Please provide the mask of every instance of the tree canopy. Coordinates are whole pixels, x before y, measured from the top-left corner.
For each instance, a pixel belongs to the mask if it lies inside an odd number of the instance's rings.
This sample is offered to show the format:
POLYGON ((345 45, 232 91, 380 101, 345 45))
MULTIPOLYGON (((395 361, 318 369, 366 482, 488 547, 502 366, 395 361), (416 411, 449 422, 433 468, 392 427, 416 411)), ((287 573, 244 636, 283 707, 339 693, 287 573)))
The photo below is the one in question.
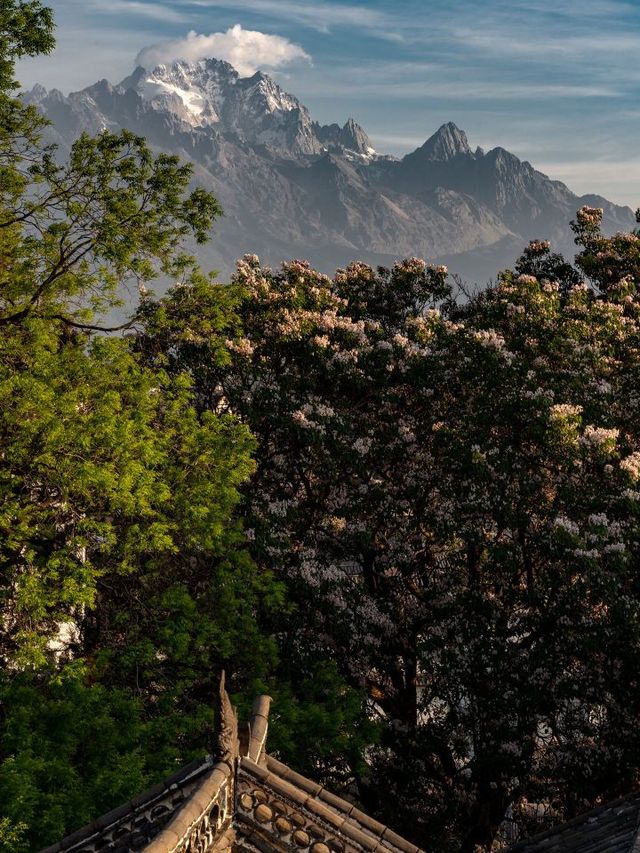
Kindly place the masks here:
MULTIPOLYGON (((300 673, 308 671, 310 656, 334 661, 347 684, 368 694, 365 715, 378 721, 378 740, 367 752, 369 761, 342 767, 364 805, 426 847, 444 850, 490 849, 509 809, 525 831, 543 803, 554 821, 635 785, 640 759, 637 736, 638 696, 634 669, 640 642, 637 536, 640 463, 638 424, 638 233, 605 237, 599 230, 601 212, 583 207, 573 225, 581 249, 574 268, 541 241, 532 241, 514 269, 465 305, 452 300, 445 270, 412 258, 388 270, 354 264, 330 278, 295 260, 274 273, 251 255, 239 263, 234 283, 242 332, 230 345, 231 363, 212 371, 208 340, 199 338, 200 307, 171 328, 186 303, 182 289, 145 308, 145 328, 139 343, 151 360, 170 351, 172 368, 187 367, 202 401, 240 414, 258 439, 257 467, 243 504, 256 565, 279 568, 296 608, 283 629, 281 644, 300 673)), ((335 782, 337 765, 327 766, 319 743, 312 761, 335 782)))
MULTIPOLYGON (((13 60, 52 48, 52 13, 37 2, 9 2, 0 11, 0 597, 0 849, 14 853, 43 847, 170 772, 188 755, 200 752, 212 728, 211 694, 223 666, 237 690, 264 676, 276 652, 272 639, 262 634, 255 611, 277 604, 282 594, 270 574, 256 573, 245 550, 237 510, 239 487, 252 472, 253 437, 235 415, 202 410, 187 372, 142 364, 129 336, 107 334, 104 317, 131 287, 145 299, 146 288, 161 274, 192 288, 205 278, 184 246, 186 237, 204 241, 221 210, 213 196, 200 189, 189 189, 192 167, 164 154, 154 155, 143 140, 126 131, 78 139, 66 164, 42 141, 43 119, 14 96, 13 60)), ((229 299, 222 293, 209 332, 221 340, 215 358, 222 364, 235 321, 229 299)))

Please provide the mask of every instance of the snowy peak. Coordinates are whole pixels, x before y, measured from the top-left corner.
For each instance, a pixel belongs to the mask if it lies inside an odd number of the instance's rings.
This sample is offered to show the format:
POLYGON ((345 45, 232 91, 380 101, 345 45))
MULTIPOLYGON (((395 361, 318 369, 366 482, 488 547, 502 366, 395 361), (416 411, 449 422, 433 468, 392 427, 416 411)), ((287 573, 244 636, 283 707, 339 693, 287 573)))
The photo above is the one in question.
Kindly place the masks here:
POLYGON ((37 82, 30 91, 23 96, 26 103, 33 104, 39 104, 47 97, 48 93, 46 88, 37 82))
POLYGON ((260 71, 249 77, 243 77, 227 62, 211 58, 193 62, 179 60, 167 65, 159 65, 151 70, 139 67, 119 84, 119 91, 132 90, 154 110, 174 116, 181 122, 195 128, 212 128, 223 134, 230 134, 253 146, 263 146, 282 156, 318 155, 324 150, 342 151, 355 161, 368 162, 377 156, 365 131, 350 117, 343 127, 336 124, 323 127, 312 121, 307 108, 294 96, 284 91, 272 77, 260 71))
POLYGON ((238 88, 242 90, 265 112, 269 113, 282 112, 286 113, 295 110, 306 110, 301 104, 296 97, 283 91, 273 79, 259 71, 253 77, 241 79, 238 88))
POLYGON ((248 78, 241 78, 236 70, 227 62, 213 58, 192 62, 179 60, 167 65, 159 65, 150 72, 140 67, 121 83, 122 88, 134 88, 142 98, 150 103, 157 109, 175 112, 192 124, 202 126, 216 124, 223 120, 223 113, 227 106, 229 112, 237 116, 241 112, 249 113, 257 120, 266 115, 304 109, 295 97, 286 93, 268 76, 260 72, 248 78))
POLYGON ((314 132, 322 144, 323 150, 342 153, 349 159, 362 162, 369 162, 378 156, 368 136, 361 126, 356 123, 353 118, 349 118, 342 128, 338 123, 321 126, 314 123, 314 132))
POLYGON ((448 122, 440 127, 412 156, 418 157, 422 160, 441 162, 446 162, 462 154, 472 154, 465 132, 461 130, 452 122, 448 122))
POLYGON ((246 129, 253 124, 259 124, 269 117, 276 119, 282 124, 300 119, 310 125, 310 119, 307 109, 293 96, 283 91, 274 80, 261 72, 257 72, 254 76, 247 78, 241 78, 238 82, 233 98, 229 100, 228 109, 229 120, 246 129))
POLYGON ((221 114, 222 122, 226 130, 253 145, 263 146, 284 156, 310 155, 319 153, 321 146, 313 131, 313 124, 307 109, 298 99, 282 90, 274 80, 265 74, 259 72, 249 78, 240 78, 232 94, 226 99, 221 114))
POLYGON ((132 88, 156 109, 171 112, 187 123, 196 126, 216 125, 220 120, 220 111, 229 93, 237 84, 239 77, 238 73, 229 63, 214 59, 207 59, 194 62, 179 60, 167 65, 159 65, 150 72, 140 67, 131 76, 122 82, 121 86, 126 89, 132 88))
POLYGON ((140 67, 120 84, 123 90, 132 89, 155 110, 172 114, 185 124, 203 128, 212 127, 224 134, 233 134, 249 144, 267 146, 282 153, 286 151, 296 155, 319 153, 320 145, 313 135, 311 119, 305 107, 293 96, 283 91, 273 79, 261 72, 247 78, 242 76, 227 62, 211 58, 193 62, 179 60, 168 65, 159 65, 150 71, 140 67))

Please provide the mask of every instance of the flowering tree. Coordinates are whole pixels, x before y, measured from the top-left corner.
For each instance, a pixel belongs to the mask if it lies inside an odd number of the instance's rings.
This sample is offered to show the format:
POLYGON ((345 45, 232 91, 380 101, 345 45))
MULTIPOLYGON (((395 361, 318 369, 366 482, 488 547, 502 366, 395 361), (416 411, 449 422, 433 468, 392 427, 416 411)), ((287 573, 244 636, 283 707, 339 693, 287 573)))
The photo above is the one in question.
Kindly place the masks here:
MULTIPOLYGON (((180 288, 147 314, 147 351, 161 350, 191 371, 203 405, 238 412, 256 434, 258 469, 246 493, 245 510, 255 561, 278 570, 297 606, 278 628, 283 647, 303 678, 313 657, 336 662, 349 685, 367 692, 369 713, 378 717, 383 733, 363 762, 344 768, 366 806, 428 848, 446 850, 490 849, 509 808, 524 831, 535 804, 545 803, 557 820, 633 784, 640 762, 636 721, 640 710, 635 665, 640 647, 640 592, 637 579, 639 480, 640 476, 638 304, 635 285, 640 278, 637 234, 602 237, 599 211, 583 208, 573 226, 582 249, 575 269, 540 240, 531 243, 513 271, 501 274, 497 285, 460 307, 451 300, 444 269, 413 259, 386 270, 355 263, 331 279, 295 260, 274 273, 252 256, 240 261, 232 289, 242 329, 228 344, 233 358, 223 371, 212 369, 206 317, 193 293, 180 288), (182 318, 168 334, 166 317, 182 318)), ((315 772, 335 773, 317 747, 315 772)))

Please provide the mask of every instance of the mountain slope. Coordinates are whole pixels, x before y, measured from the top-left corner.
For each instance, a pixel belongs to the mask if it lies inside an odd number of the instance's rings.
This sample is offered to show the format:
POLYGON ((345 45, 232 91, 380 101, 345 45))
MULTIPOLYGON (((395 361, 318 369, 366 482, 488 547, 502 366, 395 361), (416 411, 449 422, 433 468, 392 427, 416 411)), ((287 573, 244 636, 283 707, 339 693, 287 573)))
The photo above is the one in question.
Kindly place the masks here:
POLYGON ((228 62, 209 59, 191 63, 181 61, 149 70, 140 67, 115 87, 105 80, 69 96, 37 86, 24 98, 38 105, 53 122, 52 136, 64 150, 79 133, 126 127, 147 137, 154 148, 177 153, 196 164, 195 179, 216 193, 225 211, 214 240, 201 259, 227 275, 240 254, 256 251, 269 264, 290 257, 305 257, 328 272, 353 259, 388 265, 401 256, 416 255, 449 262, 454 270, 481 281, 513 262, 521 246, 531 238, 551 239, 560 250, 571 253, 572 245, 568 223, 582 203, 597 204, 605 209, 605 228, 611 231, 633 227, 632 211, 593 196, 582 198, 501 148, 472 150, 465 134, 452 123, 445 124, 419 148, 401 160, 376 153, 365 131, 351 118, 344 124, 318 125, 301 102, 262 72, 243 79, 228 62))

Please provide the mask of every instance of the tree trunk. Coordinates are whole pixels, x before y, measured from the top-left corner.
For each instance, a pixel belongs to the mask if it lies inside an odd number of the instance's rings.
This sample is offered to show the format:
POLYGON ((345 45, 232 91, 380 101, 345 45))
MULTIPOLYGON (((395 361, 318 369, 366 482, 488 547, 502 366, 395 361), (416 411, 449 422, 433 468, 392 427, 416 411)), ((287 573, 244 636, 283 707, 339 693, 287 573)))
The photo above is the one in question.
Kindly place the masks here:
POLYGON ((475 851, 490 851, 509 804, 508 798, 505 793, 498 788, 492 788, 489 782, 480 783, 478 794, 470 816, 470 825, 460 847, 460 853, 475 853, 475 851))

